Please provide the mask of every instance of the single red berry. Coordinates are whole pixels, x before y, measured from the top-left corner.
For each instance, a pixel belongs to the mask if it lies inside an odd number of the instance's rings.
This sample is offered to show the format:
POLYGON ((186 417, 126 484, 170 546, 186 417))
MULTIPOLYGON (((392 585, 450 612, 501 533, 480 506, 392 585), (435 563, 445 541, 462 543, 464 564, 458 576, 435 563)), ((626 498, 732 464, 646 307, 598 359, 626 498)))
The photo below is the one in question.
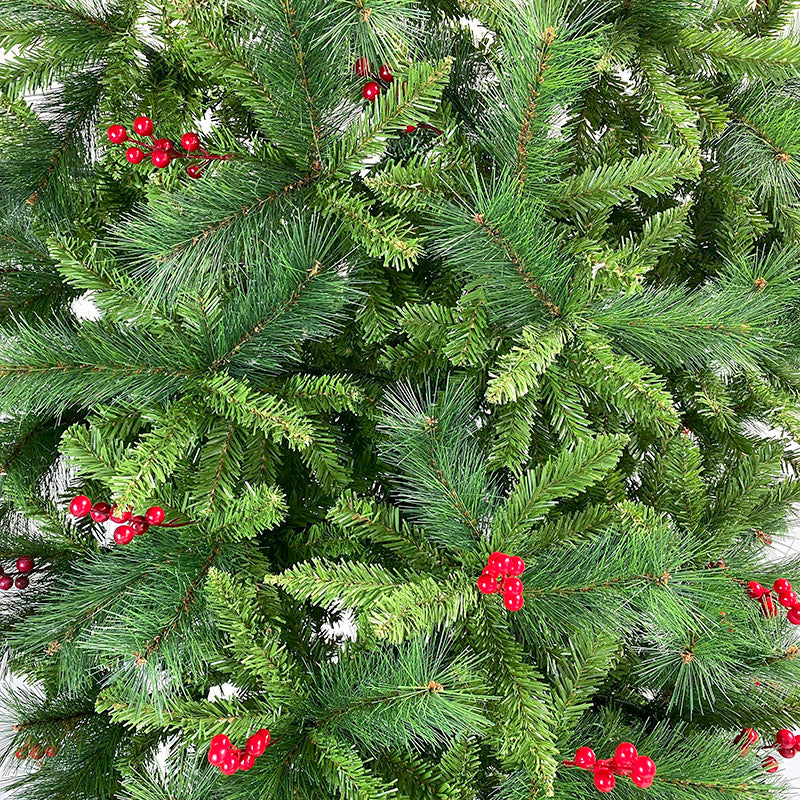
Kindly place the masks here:
POLYGON ((760 598, 766 591, 763 586, 759 583, 755 581, 750 581, 748 584, 747 592, 749 596, 754 599, 760 598))
POLYGON ((126 129, 122 125, 114 124, 108 128, 107 136, 110 141, 117 144, 122 143, 128 138, 126 129))
POLYGON ((515 612, 521 609, 524 603, 523 595, 521 594, 504 594, 503 602, 505 606, 509 611, 513 611, 515 612))
POLYGON ((267 729, 261 729, 249 737, 246 747, 246 752, 254 757, 258 757, 262 755, 269 743, 270 734, 267 729))
POLYGON ((21 590, 26 589, 29 585, 29 581, 28 577, 24 575, 20 575, 15 578, 14 583, 15 587, 21 590))
POLYGON ((615 787, 616 781, 615 777, 609 769, 602 769, 594 772, 594 784, 598 791, 602 793, 611 793, 615 787))
POLYGON ((372 80, 364 85, 362 92, 364 99, 371 102, 375 100, 380 94, 380 85, 372 80))
POLYGON ((649 788, 652 784, 654 780, 654 776, 636 775, 635 777, 632 773, 631 778, 632 782, 639 788, 649 788))
POLYGON ((28 751, 27 753, 27 748, 23 747, 18 749, 15 753, 15 757, 18 759, 23 759, 27 757, 28 751))
POLYGON ((514 576, 519 576, 524 573, 525 568, 525 564, 522 558, 518 556, 510 556, 510 564, 508 574, 514 576))
POLYGON ((387 64, 384 64, 379 67, 379 75, 380 79, 387 83, 392 82, 394 78, 387 64))
POLYGON ((620 768, 627 769, 631 767, 638 754, 634 745, 628 742, 622 742, 617 747, 613 759, 613 765, 620 768))
POLYGON ((0 578, 0 590, 7 591, 13 586, 13 582, 12 578, 7 575, 2 575, 0 578))
POLYGON ((763 594, 759 600, 761 605, 763 616, 777 616, 777 609, 774 604, 770 594, 763 594))
POLYGON ((22 556, 17 559, 16 564, 17 571, 20 573, 28 573, 32 571, 35 565, 34 560, 31 556, 22 556))
POLYGON ((797 751, 793 748, 778 748, 778 752, 783 758, 790 759, 794 757, 797 751))
POLYGON ((207 757, 209 764, 220 767, 227 758, 230 752, 227 750, 212 749, 208 751, 207 757))
POLYGON ((794 749, 796 742, 796 738, 793 732, 787 729, 779 729, 776 734, 776 745, 785 749, 794 749))
POLYGON ((145 116, 138 116, 134 121, 133 127, 136 133, 140 135, 147 136, 151 134, 153 130, 153 123, 151 119, 145 116))
POLYGON ((503 553, 496 551, 490 555, 487 564, 487 570, 496 575, 504 575, 508 574, 511 566, 511 560, 509 556, 503 553))
POLYGON ((133 528, 129 525, 120 525, 115 530, 113 536, 115 542, 120 545, 126 545, 131 542, 134 536, 133 528))
POLYGON ((55 756, 59 749, 55 746, 49 746, 45 751, 45 756, 50 757, 51 757, 55 756))
POLYGON ((248 753, 244 753, 241 757, 239 761, 239 768, 244 771, 248 771, 254 766, 255 762, 255 757, 248 753))
POLYGON ((118 510, 116 506, 113 506, 110 515, 110 520, 115 523, 119 524, 127 522, 130 520, 132 513, 130 507, 121 511, 118 510))
POLYGON ((135 535, 142 535, 149 529, 149 525, 144 517, 140 515, 135 515, 130 518, 129 523, 130 527, 132 528, 135 535))
POLYGON ((800 625, 800 604, 794 606, 788 611, 787 615, 787 619, 791 624, 796 625, 800 625))
POLYGON ((798 603, 798 599, 796 594, 792 589, 786 592, 782 592, 778 594, 778 602, 783 606, 787 608, 791 608, 798 603))
POLYGON ((509 576, 504 579, 503 584, 503 590, 504 594, 521 594, 523 590, 523 585, 521 580, 517 577, 509 576))
POLYGON ((772 756, 767 756, 762 763, 762 767, 769 773, 774 773, 778 770, 779 766, 779 762, 772 756))
POLYGON ((181 140, 181 144, 184 149, 191 152, 197 150, 200 145, 200 138, 195 132, 187 132, 182 135, 181 140))
POLYGON ((174 143, 170 139, 166 138, 157 139, 154 143, 154 148, 170 153, 174 151, 174 143))
POLYGON ((209 753, 213 752, 221 754, 223 762, 231 750, 231 742, 228 736, 224 734, 219 734, 213 737, 209 745, 209 753))
POLYGON ((230 753, 220 766, 220 770, 227 775, 231 775, 236 773, 240 767, 239 759, 232 753, 230 753))
POLYGON ((169 165, 171 159, 169 153, 161 149, 155 149, 151 155, 151 163, 158 168, 163 168, 169 165))
POLYGON ((413 125, 407 125, 404 129, 406 133, 411 133, 415 131, 417 126, 413 125))
POLYGON ((483 574, 478 578, 477 585, 480 592, 484 594, 492 594, 498 591, 498 588, 496 578, 488 574, 483 574))
POLYGON ((92 506, 91 501, 86 495, 80 495, 73 498, 69 505, 69 510, 70 514, 76 517, 84 517, 89 514, 92 506))
POLYGON ((30 751, 30 759, 38 760, 42 758, 44 754, 44 752, 40 745, 36 744, 30 751))
POLYGON ((745 728, 740 733, 734 740, 734 744, 741 744, 741 750, 743 754, 747 752, 753 744, 757 741, 758 737, 757 730, 745 728))
POLYGON ((365 77, 370 74, 372 67, 370 61, 365 57, 360 57, 355 61, 354 68, 354 72, 361 77, 365 77))
POLYGON ((145 155, 142 149, 136 146, 130 146, 126 151, 125 155, 127 160, 132 164, 138 164, 143 160, 145 155))
POLYGON ((582 746, 577 749, 574 757, 574 761, 577 766, 583 769, 590 769, 596 763, 596 757, 594 751, 587 746, 582 746))
POLYGON ((95 522, 102 523, 106 522, 109 519, 111 511, 111 505, 105 502, 97 502, 92 507, 90 513, 91 517, 95 522))
POLYGON ((788 592, 792 590, 791 584, 788 580, 783 578, 779 578, 773 583, 773 588, 776 593, 788 592))
POLYGON ((187 175, 192 178, 197 179, 201 178, 203 174, 202 168, 198 165, 193 165, 187 166, 186 171, 187 175))
POLYGON ((634 760, 631 766, 631 780, 638 786, 645 788, 642 784, 636 781, 650 779, 651 784, 656 771, 656 766, 652 759, 647 756, 637 756, 634 760))
POLYGON ((145 513, 145 520, 150 525, 159 525, 164 521, 165 515, 164 509, 158 506, 154 506, 147 509, 145 513))

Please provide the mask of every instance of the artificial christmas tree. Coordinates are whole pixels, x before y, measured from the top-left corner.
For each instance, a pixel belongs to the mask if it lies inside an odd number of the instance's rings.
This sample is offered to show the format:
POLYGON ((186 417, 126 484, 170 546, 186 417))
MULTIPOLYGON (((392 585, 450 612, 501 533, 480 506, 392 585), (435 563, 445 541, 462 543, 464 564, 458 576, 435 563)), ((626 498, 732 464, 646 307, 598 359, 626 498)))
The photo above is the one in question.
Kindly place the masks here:
POLYGON ((8 669, 28 683, 5 694, 16 727, 3 752, 20 798, 220 799, 462 800, 649 795, 665 800, 775 798, 800 725, 798 563, 774 547, 800 494, 796 441, 800 433, 800 247, 800 45, 789 29, 794 5, 785 2, 545 1, 327 0, 0 0, 1 148, 0 434, 2 555, 30 584, 0 606, 8 669), (175 157, 197 158, 186 171, 167 169, 175 157))

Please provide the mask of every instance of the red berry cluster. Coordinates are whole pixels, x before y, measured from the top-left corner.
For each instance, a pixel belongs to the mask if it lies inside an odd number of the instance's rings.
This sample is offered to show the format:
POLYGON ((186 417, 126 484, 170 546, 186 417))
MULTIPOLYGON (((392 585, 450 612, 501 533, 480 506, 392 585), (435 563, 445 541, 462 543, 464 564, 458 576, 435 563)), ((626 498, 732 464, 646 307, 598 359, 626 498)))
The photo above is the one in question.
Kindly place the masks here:
MULTIPOLYGON (((379 67, 377 78, 379 80, 372 80, 366 83, 362 89, 362 95, 365 100, 372 102, 379 96, 382 87, 385 88, 395 79, 387 64, 384 64, 379 67)), ((372 71, 372 63, 365 57, 359 57, 354 64, 354 72, 361 77, 368 77, 372 71)))
MULTIPOLYGON (((787 729, 779 729, 776 734, 774 746, 782 757, 788 759, 793 758, 797 752, 800 752, 800 737, 787 729)), ((735 740, 735 744, 740 744, 742 753, 747 753, 751 746, 755 744, 758 738, 758 733, 753 729, 743 729, 735 740)), ((779 763, 775 757, 771 755, 766 757, 762 763, 763 768, 770 773, 778 771, 779 763)))
MULTIPOLYGON (((778 603, 788 609, 787 618, 792 625, 800 625, 800 602, 789 581, 784 578, 779 578, 774 582, 773 587, 778 603)), ((765 616, 776 616, 778 612, 772 598, 772 590, 764 587, 756 581, 749 581, 747 590, 748 596, 760 601, 762 612, 765 616)))
POLYGON ((132 164, 137 164, 144 160, 147 151, 154 166, 161 168, 168 166, 172 160, 181 158, 202 159, 202 163, 189 165, 185 171, 190 178, 200 178, 203 173, 202 167, 214 160, 229 160, 236 157, 232 154, 212 154, 202 148, 198 134, 191 132, 184 133, 181 138, 181 145, 183 152, 177 150, 174 142, 167 138, 156 138, 153 134, 153 121, 145 116, 139 116, 134 121, 133 130, 141 137, 148 137, 152 142, 131 138, 125 127, 119 124, 113 124, 108 128, 107 137, 113 144, 131 143, 126 152, 126 158, 132 164))
POLYGON ((30 556, 25 555, 16 559, 16 573, 6 573, 4 569, 0 566, 0 590, 6 591, 10 589, 14 586, 22 591, 29 586, 28 574, 34 570, 35 564, 34 559, 30 556))
POLYGON ((131 509, 120 510, 108 503, 102 501, 92 504, 91 500, 85 495, 80 495, 72 499, 69 505, 69 513, 79 518, 89 515, 95 522, 104 523, 110 519, 113 523, 122 523, 114 530, 114 541, 120 545, 125 545, 131 542, 135 536, 143 534, 152 526, 159 526, 164 522, 165 514, 164 509, 158 506, 154 506, 147 509, 144 515, 133 515, 131 509))
POLYGON ((504 606, 511 611, 517 611, 521 609, 524 603, 523 594, 523 585, 519 577, 525 570, 525 563, 519 556, 509 556, 500 552, 494 552, 489 556, 487 564, 477 582, 478 589, 485 594, 492 594, 502 590, 504 606))
POLYGON ((633 783, 640 788, 647 788, 652 785, 656 771, 656 767, 652 759, 646 756, 639 755, 635 746, 627 741, 617 745, 613 759, 597 759, 592 749, 586 746, 578 748, 572 761, 562 762, 567 766, 574 766, 587 770, 594 770, 594 785, 601 793, 609 793, 615 788, 616 782, 615 775, 630 777, 633 783))
POLYGON ((39 760, 44 756, 51 757, 55 756, 59 748, 55 745, 46 746, 31 739, 27 739, 24 745, 15 752, 15 757, 20 760, 29 757, 34 760, 39 760))
POLYGON ((270 732, 266 729, 261 729, 249 737, 244 751, 238 748, 232 747, 230 739, 225 734, 219 734, 212 739, 207 756, 209 763, 218 767, 225 775, 231 775, 240 770, 247 771, 253 767, 256 758, 263 754, 270 743, 270 732))

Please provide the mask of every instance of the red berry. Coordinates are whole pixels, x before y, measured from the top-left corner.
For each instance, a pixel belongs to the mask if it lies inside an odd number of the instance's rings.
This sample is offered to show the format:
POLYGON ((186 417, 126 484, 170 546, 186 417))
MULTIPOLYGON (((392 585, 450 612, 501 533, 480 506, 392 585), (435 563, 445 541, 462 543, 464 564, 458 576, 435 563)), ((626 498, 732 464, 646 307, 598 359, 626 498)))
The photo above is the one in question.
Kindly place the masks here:
POLYGON ((796 742, 796 738, 793 732, 787 729, 779 729, 776 734, 776 742, 779 747, 786 749, 794 749, 796 742))
POLYGON ((610 793, 614 789, 616 781, 614 776, 610 770, 606 769, 602 769, 594 772, 594 784, 598 791, 602 793, 610 793))
POLYGON ((354 68, 354 72, 361 77, 365 77, 370 74, 372 67, 370 61, 365 57, 360 57, 355 61, 354 68))
POLYGON ((503 590, 504 594, 521 594, 523 590, 523 585, 520 579, 516 577, 509 576, 504 579, 503 584, 503 590))
POLYGON ((55 746, 49 746, 45 751, 45 756, 50 757, 51 757, 55 756, 59 749, 55 746))
POLYGON ((120 545, 126 545, 131 542, 134 536, 134 531, 130 525, 120 525, 115 530, 113 536, 115 542, 120 545))
POLYGON ((92 506, 89 498, 84 495, 80 495, 73 498, 69 505, 69 513, 76 517, 84 517, 89 514, 92 506))
POLYGON ((757 732, 753 729, 748 729, 746 728, 741 731, 734 741, 735 744, 741 744, 742 753, 746 753, 757 740, 758 736, 757 732))
POLYGON ((163 168, 169 165, 171 159, 169 153, 161 149, 155 149, 151 155, 151 163, 158 168, 163 168))
POLYGON ((15 757, 18 759, 23 759, 27 757, 27 748, 23 747, 18 749, 15 753, 15 757))
POLYGON ((364 85, 362 92, 364 99, 371 102, 375 100, 380 94, 380 85, 372 80, 364 85))
POLYGON ((30 757, 35 760, 41 759, 44 754, 43 750, 39 744, 37 744, 30 750, 30 757))
POLYGON ((630 768, 638 755, 637 751, 634 745, 628 742, 622 742, 617 747, 613 759, 613 766, 625 769, 630 768))
POLYGON ((194 151, 198 149, 200 145, 200 140, 198 135, 193 132, 186 132, 181 138, 181 144, 184 149, 188 151, 194 151))
POLYGON ((643 775, 631 775, 631 780, 637 787, 642 788, 647 788, 651 786, 654 780, 654 775, 647 776, 643 775))
POLYGON ((514 612, 520 610, 524 603, 523 595, 521 594, 505 594, 503 600, 505 607, 509 610, 514 612))
POLYGON ((787 608, 791 608, 798 603, 798 599, 796 594, 792 589, 787 592, 782 592, 778 594, 778 602, 783 606, 787 608))
POLYGON ((140 135, 146 136, 151 134, 153 130, 153 124, 152 120, 145 116, 138 116, 135 120, 133 126, 136 133, 140 135))
POLYGON ((35 565, 34 560, 31 556, 22 556, 17 559, 16 564, 17 571, 20 573, 28 573, 32 571, 35 565))
POLYGON ((29 585, 29 581, 28 577, 24 575, 19 575, 21 576, 17 576, 14 582, 15 587, 22 590, 27 588, 29 585))
POLYGON ((240 767, 239 759, 232 753, 229 753, 227 757, 220 766, 220 770, 227 775, 231 775, 236 773, 240 767))
POLYGON ((574 757, 574 761, 577 766, 584 769, 589 769, 596 763, 596 756, 592 749, 587 746, 582 746, 577 749, 574 757))
POLYGON ((166 152, 174 152, 174 143, 170 139, 162 138, 158 139, 154 142, 154 147, 159 150, 162 150, 166 152))
POLYGON ((127 522, 131 519, 132 512, 130 508, 128 508, 122 511, 118 511, 116 506, 113 506, 111 511, 110 518, 111 521, 118 524, 127 522))
POLYGON ((135 515, 130 518, 129 523, 130 527, 132 528, 135 535, 140 535, 145 533, 149 529, 149 525, 144 517, 140 515, 135 515))
POLYGON ((789 749, 785 748, 778 748, 778 753, 784 758, 789 759, 793 758, 796 752, 794 748, 789 749))
POLYGON ((787 592, 791 590, 791 583, 787 579, 779 578, 774 582, 773 587, 774 591, 777 593, 787 592))
POLYGON ((393 82, 394 77, 389 69, 388 65, 384 64, 379 67, 379 75, 380 79, 387 83, 393 82))
POLYGON ((649 779, 651 784, 656 771, 656 767, 652 759, 646 756, 637 756, 634 760, 631 766, 631 780, 638 786, 645 788, 637 781, 649 779))
POLYGON ((511 560, 509 556, 503 553, 496 551, 489 556, 487 566, 487 570, 496 575, 504 575, 508 574, 511 566, 511 560))
POLYGON ((246 747, 246 752, 254 757, 258 757, 261 756, 268 746, 270 738, 270 732, 266 729, 261 729, 249 737, 246 747))
POLYGON ((776 616, 778 612, 774 604, 770 594, 764 594, 759 600, 762 610, 763 616, 776 616))
POLYGON ((209 753, 213 752, 221 754, 221 761, 224 761, 231 750, 231 743, 229 737, 224 734, 219 734, 213 737, 209 745, 209 753))
POLYGON ((7 575, 2 575, 0 578, 0 590, 7 591, 13 586, 13 582, 12 578, 7 575))
POLYGON ((749 581, 748 586, 747 592, 750 598, 756 599, 760 598, 766 591, 763 586, 759 583, 755 581, 749 581))
POLYGON ((484 594, 491 594, 497 592, 498 588, 496 580, 492 575, 487 574, 483 574, 478 578, 477 585, 480 592, 484 594))
POLYGON ((158 506, 154 506, 147 509, 145 513, 145 519, 148 525, 159 525, 164 521, 165 515, 164 509, 158 506))
POLYGON ((787 619, 791 624, 796 625, 800 625, 800 604, 794 606, 788 611, 787 615, 787 619))
POLYGON ((92 507, 90 513, 91 517, 95 522, 102 523, 106 522, 109 519, 111 511, 111 505, 105 502, 97 502, 92 507))
POLYGON ((415 131, 416 130, 416 126, 412 125, 408 125, 404 128, 406 133, 411 133, 415 131))
POLYGON ((189 165, 186 169, 187 175, 192 178, 197 179, 201 178, 203 173, 202 168, 198 165, 189 165))
POLYGON ((510 556, 510 564, 508 574, 514 576, 519 576, 524 573, 525 568, 525 564, 522 558, 518 556, 510 556))
POLYGON ((239 768, 244 771, 248 771, 254 766, 255 762, 255 757, 248 753, 244 753, 241 757, 239 761, 239 768))
POLYGON ((109 140, 113 143, 123 143, 127 138, 127 131, 122 125, 116 124, 112 124, 108 129, 107 135, 109 140))
POLYGON ((130 146, 126 151, 125 155, 127 160, 132 164, 137 164, 141 162, 144 158, 144 153, 142 149, 136 146, 130 146))
POLYGON ((763 768, 769 773, 774 773, 779 769, 779 764, 777 760, 772 756, 768 756, 762 763, 763 768))

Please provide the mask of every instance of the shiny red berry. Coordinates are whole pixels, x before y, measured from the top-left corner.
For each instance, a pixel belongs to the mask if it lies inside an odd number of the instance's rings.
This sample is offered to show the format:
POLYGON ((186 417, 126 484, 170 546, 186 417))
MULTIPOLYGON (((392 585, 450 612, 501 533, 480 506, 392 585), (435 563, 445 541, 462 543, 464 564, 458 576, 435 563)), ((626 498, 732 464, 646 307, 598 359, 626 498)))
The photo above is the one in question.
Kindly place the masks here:
POLYGON ((258 757, 263 754, 270 742, 270 732, 266 729, 261 729, 249 737, 246 747, 246 752, 254 757, 258 757))
POLYGON ((787 619, 791 624, 796 625, 800 625, 800 604, 793 606, 788 612, 787 615, 787 619))
POLYGON ((762 767, 769 773, 774 773, 778 770, 779 766, 779 762, 772 756, 768 756, 762 763, 762 767))
POLYGON ((181 140, 181 144, 184 149, 191 152, 197 150, 200 145, 200 138, 195 132, 187 132, 182 135, 181 140))
POLYGON ((158 168, 164 168, 171 162, 170 154, 164 150, 160 149, 155 149, 151 155, 151 163, 158 168))
POLYGON ((518 556, 510 556, 510 564, 508 574, 514 576, 519 576, 523 574, 525 569, 525 564, 522 558, 518 556))
POLYGON ((142 149, 136 146, 130 146, 126 151, 125 155, 127 160, 132 164, 138 164, 143 160, 145 155, 142 149))
POLYGON ((372 80, 364 85, 362 92, 364 99, 371 102, 375 100, 380 94, 380 85, 372 80))
POLYGON ((194 164, 190 165, 186 168, 186 172, 188 176, 194 179, 198 179, 202 177, 203 173, 202 168, 198 165, 194 164))
POLYGON ((144 516, 148 525, 159 525, 164 521, 165 515, 164 509, 158 506, 154 506, 147 509, 144 516))
POLYGON ((79 495, 72 499, 69 505, 69 513, 76 517, 84 517, 89 514, 92 506, 91 501, 86 495, 79 495))
POLYGON ((787 729, 779 729, 776 734, 776 745, 785 749, 794 749, 796 742, 796 738, 794 733, 787 729))
POLYGON ((503 553, 496 551, 490 555, 487 564, 487 570, 496 575, 504 575, 508 574, 511 566, 511 560, 509 556, 503 553))
POLYGON ((22 759, 26 758, 28 753, 27 748, 23 747, 18 749, 15 753, 15 757, 18 759, 22 759))
POLYGON ((484 573, 478 578, 477 585, 481 593, 486 594, 492 594, 498 591, 498 587, 496 578, 489 574, 484 573))
POLYGON ((647 756, 637 756, 634 760, 631 766, 631 778, 636 785, 644 788, 643 784, 638 782, 649 779, 651 784, 656 771, 656 766, 652 759, 647 756))
POLYGON ((773 587, 774 591, 777 593, 787 592, 791 590, 791 584, 788 580, 783 578, 779 578, 774 582, 773 587))
POLYGON ((355 61, 354 68, 354 72, 361 77, 365 77, 370 74, 372 67, 370 61, 365 57, 360 57, 355 61))
POLYGON ((129 521, 133 511, 129 508, 119 511, 115 505, 111 510, 110 519, 111 521, 118 524, 124 523, 129 521))
POLYGON ((95 522, 102 523, 106 522, 109 519, 111 511, 111 505, 105 502, 97 502, 92 507, 90 513, 91 517, 95 522))
POLYGON ((615 787, 616 781, 615 777, 611 771, 607 769, 602 769, 594 772, 594 784, 598 791, 602 793, 611 793, 615 787))
POLYGON ((140 515, 135 515, 130 518, 129 523, 130 527, 133 529, 134 535, 142 535, 150 528, 144 516, 140 515))
POLYGON ((12 588, 13 584, 12 578, 7 575, 2 575, 0 578, 0 590, 6 591, 12 588))
POLYGON ((14 583, 15 587, 21 590, 26 589, 29 585, 29 581, 28 577, 24 575, 20 575, 15 578, 14 583))
POLYGON ((255 757, 248 753, 244 753, 241 757, 239 761, 239 768, 243 771, 248 771, 254 766, 255 762, 255 757))
POLYGON ((521 594, 523 590, 523 585, 521 580, 517 577, 509 576, 504 579, 503 584, 503 590, 504 594, 521 594))
POLYGON ((584 769, 589 769, 594 766, 596 760, 596 756, 593 750, 587 746, 582 746, 577 749, 574 757, 574 761, 577 766, 584 769))
POLYGON ((174 151, 174 143, 170 139, 166 138, 157 139, 154 143, 154 148, 170 153, 174 151))
POLYGON ((741 744, 742 753, 746 753, 750 748, 757 741, 758 737, 757 731, 753 729, 744 728, 734 740, 734 744, 741 744))
POLYGON ((790 748, 778 748, 778 752, 783 758, 790 759, 794 757, 797 751, 793 748, 789 749, 790 748))
POLYGON ((417 126, 413 125, 407 125, 404 129, 406 133, 411 133, 415 131, 417 126))
POLYGON ((750 581, 748 584, 747 592, 749 596, 754 599, 760 598, 766 591, 763 586, 759 583, 755 581, 750 581))
POLYGON ((394 78, 387 64, 384 64, 379 67, 379 75, 380 79, 387 83, 392 82, 394 78))
POLYGON ((647 775, 633 775, 632 773, 631 778, 632 782, 639 788, 647 788, 651 786, 654 780, 654 775, 645 776, 647 775))
POLYGON ((224 734, 219 734, 213 737, 209 745, 209 753, 213 752, 221 754, 223 762, 231 750, 231 742, 228 736, 224 734))
POLYGON ((638 754, 635 746, 628 742, 622 742, 617 747, 613 759, 613 765, 620 768, 627 769, 631 767, 638 754))
POLYGON ((798 599, 796 594, 792 589, 786 592, 782 592, 778 594, 778 600, 779 604, 787 608, 791 608, 798 603, 798 599))
POLYGON ((233 753, 229 753, 227 757, 220 766, 220 770, 226 775, 230 775, 234 774, 239 770, 240 766, 239 760, 233 753))
POLYGON ((113 536, 115 542, 120 545, 126 545, 132 541, 134 536, 134 531, 130 525, 120 525, 115 530, 113 536))
POLYGON ((759 600, 762 610, 763 616, 776 616, 778 612, 770 594, 763 594, 759 600))
POLYGON ((35 565, 34 559, 30 556, 20 556, 16 561, 16 568, 19 573, 28 573, 32 571, 35 565))
POLYGON ((509 611, 513 611, 515 612, 521 609, 524 603, 523 595, 521 594, 505 594, 503 598, 503 602, 505 606, 509 611))
POLYGON ((134 131, 140 135, 147 136, 151 134, 153 130, 153 123, 151 119, 145 116, 138 116, 134 121, 134 131))
POLYGON ((122 143, 128 138, 126 129, 122 125, 114 124, 108 128, 107 136, 110 141, 117 144, 122 143))

